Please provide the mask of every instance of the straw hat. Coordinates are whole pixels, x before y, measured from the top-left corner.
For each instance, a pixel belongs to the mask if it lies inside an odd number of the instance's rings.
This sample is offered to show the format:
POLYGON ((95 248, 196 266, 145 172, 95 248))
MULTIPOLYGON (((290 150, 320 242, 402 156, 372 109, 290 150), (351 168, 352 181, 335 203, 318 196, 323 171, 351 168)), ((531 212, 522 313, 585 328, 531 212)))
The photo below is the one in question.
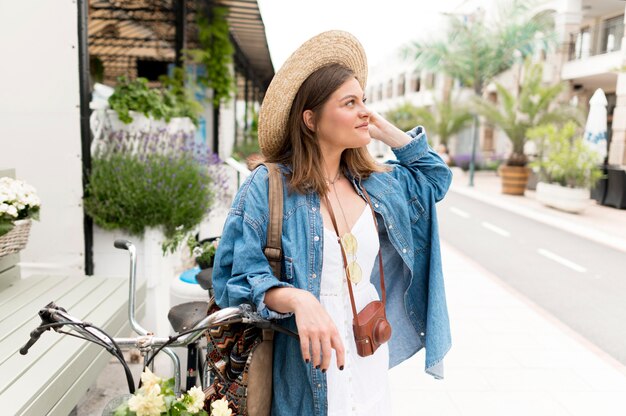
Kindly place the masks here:
POLYGON ((365 52, 359 41, 353 35, 344 31, 334 30, 322 33, 310 39, 300 46, 285 62, 278 72, 274 76, 266 93, 259 113, 258 136, 260 148, 265 157, 274 155, 280 148, 285 136, 289 112, 297 92, 304 81, 314 72, 318 69, 329 64, 336 63, 341 64, 353 71, 360 85, 364 90, 367 77, 367 65, 365 52))

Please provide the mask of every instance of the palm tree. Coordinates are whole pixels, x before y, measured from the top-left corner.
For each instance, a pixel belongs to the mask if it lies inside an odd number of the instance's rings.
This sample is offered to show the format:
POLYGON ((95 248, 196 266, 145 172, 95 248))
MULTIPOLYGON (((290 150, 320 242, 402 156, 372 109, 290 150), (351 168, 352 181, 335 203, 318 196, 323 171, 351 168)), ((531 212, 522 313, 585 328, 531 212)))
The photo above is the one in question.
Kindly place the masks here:
MULTIPOLYGON (((464 85, 473 89, 476 96, 481 96, 485 85, 496 75, 511 67, 515 62, 515 50, 524 57, 533 53, 538 45, 537 35, 542 33, 544 46, 553 38, 552 22, 544 15, 530 19, 528 1, 512 0, 501 8, 498 18, 492 22, 486 21, 484 13, 479 12, 469 16, 449 15, 447 31, 443 39, 427 41, 415 41, 404 49, 404 54, 414 58, 418 67, 437 72, 442 72, 459 81, 464 85)), ((472 158, 470 164, 470 185, 473 185, 473 176, 477 130, 477 123, 475 118, 472 139, 472 158)))
POLYGON ((532 127, 550 123, 563 123, 569 120, 582 124, 582 115, 578 109, 566 104, 555 104, 556 100, 565 87, 564 83, 545 86, 542 82, 543 68, 541 64, 533 64, 528 58, 523 68, 524 77, 517 91, 511 91, 499 83, 495 83, 499 100, 498 104, 482 98, 475 99, 476 110, 490 122, 503 130, 513 144, 513 150, 507 162, 508 166, 526 166, 527 159, 523 151, 527 138, 527 133, 532 127))
POLYGON ((429 107, 417 107, 407 102, 391 110, 385 114, 386 118, 395 125, 404 130, 408 130, 414 127, 418 123, 423 125, 431 138, 436 137, 441 144, 448 145, 449 138, 469 125, 473 116, 467 107, 459 105, 448 96, 441 100, 434 99, 433 105, 429 107))

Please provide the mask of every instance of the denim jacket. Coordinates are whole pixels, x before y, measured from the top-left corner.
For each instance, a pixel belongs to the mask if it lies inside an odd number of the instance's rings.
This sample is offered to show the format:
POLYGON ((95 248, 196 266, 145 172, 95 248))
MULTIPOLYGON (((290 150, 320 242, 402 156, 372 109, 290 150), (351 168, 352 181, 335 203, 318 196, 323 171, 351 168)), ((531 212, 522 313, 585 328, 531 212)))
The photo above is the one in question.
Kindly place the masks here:
MULTIPOLYGON (((443 161, 428 145, 424 129, 419 126, 406 133, 413 139, 408 144, 392 150, 398 160, 387 162, 390 172, 375 173, 362 180, 349 176, 357 192, 362 196, 362 187, 367 190, 377 216, 381 251, 383 257, 387 298, 386 311, 393 330, 389 343, 390 367, 397 365, 425 347, 425 371, 437 378, 443 378, 443 359, 451 345, 451 340, 441 264, 440 247, 435 203, 443 198, 451 182, 451 172, 443 161)), ((215 259, 213 278, 216 301, 220 307, 234 306, 243 303, 252 303, 264 318, 274 319, 287 328, 297 330, 294 316, 270 310, 264 303, 264 295, 268 289, 276 287, 294 287, 308 290, 319 299, 323 246, 323 222, 320 210, 320 199, 317 193, 289 193, 285 183, 282 244, 284 255, 281 276, 274 276, 263 252, 269 215, 267 167, 261 166, 254 170, 238 191, 227 218, 215 259)), ((303 361, 299 341, 281 333, 275 333, 274 350, 272 416, 308 415, 323 416, 327 414, 326 375, 303 361)), ((371 281, 380 292, 380 275, 378 267, 373 267, 371 281)))

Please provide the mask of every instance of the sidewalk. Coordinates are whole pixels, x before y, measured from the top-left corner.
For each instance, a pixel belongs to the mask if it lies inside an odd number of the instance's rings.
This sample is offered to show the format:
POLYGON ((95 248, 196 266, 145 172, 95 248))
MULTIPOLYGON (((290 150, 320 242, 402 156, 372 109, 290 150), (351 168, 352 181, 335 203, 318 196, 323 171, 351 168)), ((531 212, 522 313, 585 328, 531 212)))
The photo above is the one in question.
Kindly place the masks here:
POLYGON ((586 211, 581 214, 568 213, 547 207, 536 200, 534 191, 526 190, 525 196, 506 195, 501 193, 501 179, 492 171, 482 171, 476 172, 474 180, 474 187, 468 187, 469 178, 467 173, 455 169, 453 183, 451 191, 485 202, 558 228, 560 228, 577 235, 611 247, 626 252, 626 211, 600 205, 592 200, 586 211))
POLYGON ((452 329, 452 348, 445 360, 445 380, 435 380, 424 372, 424 351, 390 371, 394 415, 463 416, 572 416, 593 415, 606 416, 626 414, 626 368, 556 320, 478 265, 442 241, 442 252, 448 304, 452 329))
MULTIPOLYGON (((445 380, 435 380, 424 372, 424 351, 390 371, 394 415, 403 416, 569 416, 588 415, 609 416, 626 415, 626 367, 603 352, 505 284, 499 279, 443 241, 442 252, 448 304, 452 329, 452 348, 445 359, 445 380)), ((584 215, 567 214, 543 206, 534 199, 534 192, 528 190, 525 198, 500 194, 500 179, 492 173, 481 172, 476 175, 474 188, 467 187, 467 176, 456 174, 452 191, 481 200, 622 250, 626 251, 626 211, 592 204, 584 215)), ((108 398, 124 392, 119 365, 111 363, 78 409, 77 416, 97 415, 108 398)), ((133 370, 139 373, 140 367, 134 366, 133 370)))

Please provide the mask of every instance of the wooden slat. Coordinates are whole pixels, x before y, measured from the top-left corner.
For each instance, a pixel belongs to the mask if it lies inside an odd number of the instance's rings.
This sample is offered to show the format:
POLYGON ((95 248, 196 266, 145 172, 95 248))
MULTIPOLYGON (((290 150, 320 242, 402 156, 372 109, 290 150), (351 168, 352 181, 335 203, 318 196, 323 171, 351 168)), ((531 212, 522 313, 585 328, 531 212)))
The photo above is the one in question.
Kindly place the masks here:
POLYGON ((14 283, 20 279, 20 267, 16 265, 10 268, 0 272, 0 296, 2 293, 2 291, 14 284, 14 283))
POLYGON ((82 278, 76 278, 70 279, 59 276, 52 276, 44 279, 42 285, 34 285, 32 294, 28 291, 21 293, 10 300, 0 307, 0 317, 0 341, 7 337, 22 326, 36 317, 39 310, 51 301, 55 301, 62 298, 63 296, 76 290, 82 291, 82 295, 88 294, 93 282, 88 282, 92 279, 82 278))
MULTIPOLYGON (((2 396, 13 397, 10 403, 1 408, 9 414, 20 414, 27 405, 31 414, 45 414, 58 397, 77 379, 93 360, 93 356, 78 352, 93 347, 97 353, 97 346, 87 346, 85 341, 74 338, 51 333, 46 339, 42 338, 33 348, 33 352, 38 348, 45 350, 43 354, 39 354, 30 364, 27 369, 2 392, 2 396)), ((100 326, 104 325, 118 312, 123 309, 126 302, 127 285, 125 279, 106 279, 90 278, 89 280, 104 280, 105 283, 85 297, 82 301, 69 311, 72 315, 100 326)), ((12 367, 26 357, 20 356, 13 356, 2 367, 12 367)), ((21 370, 19 368, 10 368, 9 374, 21 370)))
POLYGON ((15 178, 15 171, 13 168, 9 169, 3 169, 0 169, 0 178, 3 177, 8 177, 15 178))
MULTIPOLYGON (((88 389, 96 380, 110 359, 110 354, 103 349, 92 344, 90 347, 96 347, 99 352, 93 362, 67 390, 63 396, 49 412, 47 416, 67 416, 86 393, 88 389)), ((118 337, 130 335, 130 325, 127 318, 127 304, 125 304, 119 314, 119 319, 124 325, 117 333, 109 332, 112 336, 118 337)), ((139 318, 143 317, 145 310, 145 302, 137 305, 136 310, 136 316, 139 318)), ((118 376, 118 383, 126 385, 126 380, 122 369, 118 376)), ((28 409, 22 414, 25 416, 37 416, 28 409)), ((118 319, 111 325, 114 326, 118 319)), ((141 296, 142 299, 146 296, 141 296)), ((136 384, 139 381, 135 380, 136 384)))
MULTIPOLYGON (((0 292, 0 308, 6 303, 25 292, 31 293, 33 295, 36 293, 41 293, 41 290, 30 290, 35 286, 44 283, 45 279, 40 278, 36 278, 30 279, 21 279, 12 283, 6 288, 0 292)), ((6 318, 11 311, 2 310, 0 313, 8 313, 4 316, 0 315, 0 321, 6 318)))
POLYGON ((10 254, 5 256, 1 256, 0 259, 0 273, 10 268, 15 266, 19 261, 19 254, 17 253, 13 253, 15 254, 10 254))
MULTIPOLYGON (((109 295, 110 290, 99 296, 98 291, 108 279, 86 278, 66 278, 64 287, 69 284, 74 285, 74 289, 60 296, 49 299, 44 303, 40 300, 30 306, 30 317, 21 324, 13 329, 11 334, 0 333, 3 338, 0 342, 0 374, 8 374, 8 377, 0 377, 0 395, 8 385, 31 365, 42 356, 46 354, 48 348, 58 341, 52 332, 45 332, 37 343, 26 356, 21 356, 18 349, 28 341, 30 332, 41 322, 36 312, 52 299, 80 319, 89 311, 92 305, 83 303, 85 299, 91 299, 109 295), (94 294, 89 296, 90 292, 94 294)), ((0 326, 6 322, 0 322, 0 326)))

